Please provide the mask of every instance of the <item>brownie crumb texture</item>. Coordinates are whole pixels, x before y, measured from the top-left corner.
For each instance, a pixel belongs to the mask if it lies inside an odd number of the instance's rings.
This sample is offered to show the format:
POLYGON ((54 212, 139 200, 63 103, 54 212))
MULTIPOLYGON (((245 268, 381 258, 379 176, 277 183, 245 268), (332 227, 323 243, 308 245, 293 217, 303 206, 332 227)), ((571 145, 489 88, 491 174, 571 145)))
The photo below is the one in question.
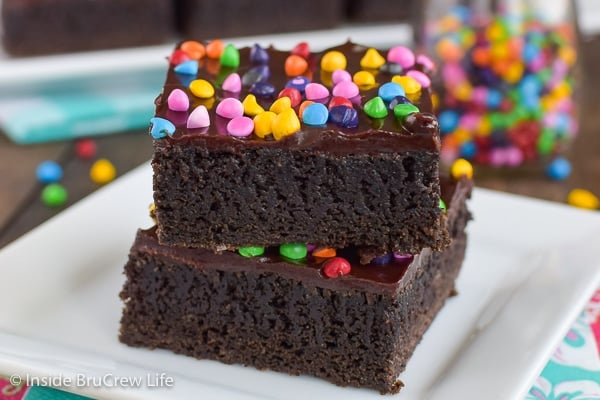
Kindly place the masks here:
POLYGON ((241 153, 222 151, 210 151, 201 146, 174 145, 161 141, 155 143, 154 161, 154 187, 159 240, 162 244, 223 250, 252 245, 266 246, 287 242, 316 243, 342 249, 350 245, 371 246, 380 254, 391 251, 415 254, 428 247, 437 250, 445 248, 449 241, 444 219, 439 208, 439 180, 429 177, 437 177, 438 153, 419 151, 398 154, 382 154, 375 157, 362 154, 340 157, 322 153, 263 148, 248 149, 241 153))

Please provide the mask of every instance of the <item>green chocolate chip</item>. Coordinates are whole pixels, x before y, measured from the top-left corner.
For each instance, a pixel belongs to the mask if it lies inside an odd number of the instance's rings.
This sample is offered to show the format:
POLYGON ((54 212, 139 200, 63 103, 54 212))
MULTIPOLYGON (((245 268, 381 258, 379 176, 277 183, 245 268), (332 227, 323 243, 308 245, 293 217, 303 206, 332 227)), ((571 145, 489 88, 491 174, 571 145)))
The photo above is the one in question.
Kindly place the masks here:
POLYGON ((414 113, 419 112, 419 108, 412 104, 407 103, 403 104, 397 104, 394 108, 393 110, 395 117, 401 120, 403 119, 407 116, 414 113))
POLYGON ((447 208, 445 203, 440 197, 439 202, 439 208, 444 212, 446 212, 447 208))
POLYGON ((489 114, 489 120, 493 131, 494 130, 499 130, 504 128, 505 127, 506 119, 504 113, 493 112, 489 114))
POLYGON ((307 247, 305 244, 295 243, 287 243, 281 245, 279 249, 280 255, 287 258, 294 260, 305 258, 307 255, 307 247))
POLYGON ((547 83, 552 77, 552 70, 549 68, 545 68, 541 70, 540 70, 537 75, 539 80, 543 84, 547 83))
POLYGON ((238 248, 238 252, 241 256, 246 257, 254 257, 259 256, 263 254, 265 250, 264 247, 254 246, 249 246, 245 247, 238 248))
POLYGON ((371 99, 364 104, 364 111, 369 117, 374 118, 384 118, 388 115, 388 111, 386 105, 381 97, 378 96, 371 99))
POLYGON ((548 128, 544 128, 541 134, 538 139, 537 144, 537 148, 539 153, 543 155, 547 155, 551 154, 552 150, 554 149, 556 140, 554 132, 548 128))
POLYGON ((240 64, 240 56, 239 52, 235 46, 228 44, 224 49, 221 55, 220 60, 220 65, 228 67, 237 68, 240 64))
POLYGON ((61 184, 53 183, 46 186, 43 190, 41 194, 42 201, 47 205, 53 207, 58 207, 62 205, 66 202, 67 198, 67 191, 61 184))

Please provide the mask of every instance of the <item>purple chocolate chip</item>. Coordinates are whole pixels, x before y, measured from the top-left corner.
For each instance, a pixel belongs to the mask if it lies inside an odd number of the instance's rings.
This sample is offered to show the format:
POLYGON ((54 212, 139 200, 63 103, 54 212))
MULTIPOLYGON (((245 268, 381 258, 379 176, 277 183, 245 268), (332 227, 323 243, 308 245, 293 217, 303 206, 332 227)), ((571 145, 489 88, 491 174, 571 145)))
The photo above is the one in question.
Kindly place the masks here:
POLYGON ((391 253, 390 253, 377 257, 372 260, 371 261, 372 264, 382 265, 389 264, 393 259, 393 254, 391 253))
POLYGON ((269 56, 267 51, 262 47, 258 44, 254 44, 250 52, 250 62, 253 64, 267 64, 269 60, 269 56))
POLYGON ((336 106, 331 108, 329 112, 329 121, 341 127, 346 128, 352 128, 357 127, 359 123, 357 110, 344 106, 336 106))
POLYGON ((306 77, 302 76, 298 76, 288 81, 285 86, 287 88, 293 88, 298 90, 302 93, 304 93, 305 87, 312 81, 306 77))
POLYGON ((250 92, 256 96, 259 97, 267 98, 273 96, 275 92, 275 87, 271 84, 267 82, 255 82, 250 88, 250 92))
POLYGON ((270 76, 270 71, 268 65, 258 65, 249 69, 242 77, 242 85, 247 87, 259 82, 267 81, 270 76))
POLYGON ((390 102, 388 108, 391 110, 393 110, 396 105, 401 104, 412 104, 412 103, 409 99, 404 96, 397 96, 395 97, 390 102))

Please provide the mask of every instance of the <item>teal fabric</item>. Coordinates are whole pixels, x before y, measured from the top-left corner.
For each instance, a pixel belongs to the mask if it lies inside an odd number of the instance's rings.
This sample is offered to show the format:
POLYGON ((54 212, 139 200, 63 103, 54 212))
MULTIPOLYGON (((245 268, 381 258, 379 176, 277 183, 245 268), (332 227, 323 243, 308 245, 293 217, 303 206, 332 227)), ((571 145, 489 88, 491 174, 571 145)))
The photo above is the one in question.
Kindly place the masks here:
POLYGON ((25 399, 28 400, 85 400, 89 398, 82 396, 75 394, 47 387, 39 387, 35 386, 29 388, 25 399))
POLYGON ((563 340, 556 349, 552 356, 528 393, 526 400, 600 400, 600 289, 591 300, 586 308, 572 326, 563 340))
POLYGON ((147 129, 150 119, 154 114, 154 100, 161 91, 164 75, 162 71, 149 70, 135 75, 106 76, 89 79, 71 80, 63 83, 55 82, 30 88, 25 87, 20 91, 14 89, 0 94, 0 130, 12 141, 19 144, 29 144, 108 134, 140 129, 147 129))

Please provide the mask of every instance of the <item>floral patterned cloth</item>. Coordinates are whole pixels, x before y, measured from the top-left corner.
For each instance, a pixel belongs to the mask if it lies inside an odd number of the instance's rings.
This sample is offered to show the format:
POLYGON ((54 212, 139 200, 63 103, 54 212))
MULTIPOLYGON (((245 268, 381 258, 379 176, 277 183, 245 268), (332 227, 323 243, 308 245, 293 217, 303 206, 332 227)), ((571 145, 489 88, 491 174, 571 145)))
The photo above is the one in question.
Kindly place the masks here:
MULTIPOLYGON (((600 288, 592 298, 557 348, 524 400, 600 400, 600 288)), ((46 387, 38 387, 14 386, 10 385, 8 377, 0 376, 0 400, 86 400, 84 397, 46 387)))
POLYGON ((586 307, 557 348, 526 397, 526 400, 583 400, 600 399, 600 290, 598 290, 589 302, 586 307))

